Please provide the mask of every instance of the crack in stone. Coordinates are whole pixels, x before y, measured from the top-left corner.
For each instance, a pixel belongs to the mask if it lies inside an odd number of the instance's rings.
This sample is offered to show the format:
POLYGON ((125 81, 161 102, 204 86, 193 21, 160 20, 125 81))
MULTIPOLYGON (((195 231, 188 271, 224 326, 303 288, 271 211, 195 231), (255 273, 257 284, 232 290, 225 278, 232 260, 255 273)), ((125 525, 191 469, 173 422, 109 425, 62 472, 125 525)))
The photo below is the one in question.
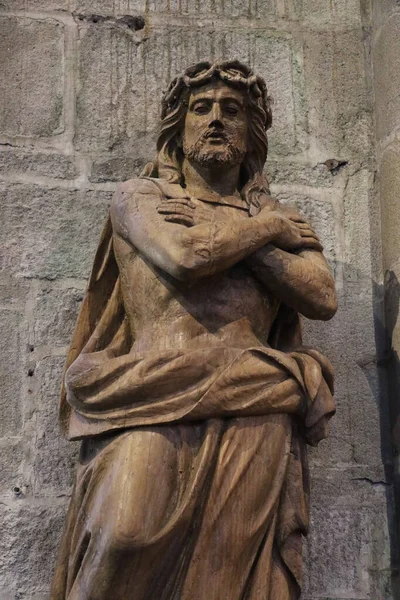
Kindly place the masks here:
POLYGON ((98 24, 108 23, 113 24, 127 28, 134 31, 139 31, 145 28, 146 23, 144 17, 140 15, 135 16, 129 15, 125 15, 120 18, 95 14, 91 14, 87 15, 79 13, 72 13, 75 20, 98 24))

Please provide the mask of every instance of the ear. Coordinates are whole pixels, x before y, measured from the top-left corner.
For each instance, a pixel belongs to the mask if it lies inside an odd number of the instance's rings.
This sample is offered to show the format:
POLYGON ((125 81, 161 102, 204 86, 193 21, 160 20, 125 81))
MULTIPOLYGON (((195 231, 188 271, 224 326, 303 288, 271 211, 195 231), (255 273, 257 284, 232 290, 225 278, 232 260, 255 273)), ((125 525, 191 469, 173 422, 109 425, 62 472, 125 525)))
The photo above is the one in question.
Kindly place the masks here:
POLYGON ((139 178, 146 177, 158 177, 158 157, 156 156, 153 161, 147 163, 140 174, 139 178))

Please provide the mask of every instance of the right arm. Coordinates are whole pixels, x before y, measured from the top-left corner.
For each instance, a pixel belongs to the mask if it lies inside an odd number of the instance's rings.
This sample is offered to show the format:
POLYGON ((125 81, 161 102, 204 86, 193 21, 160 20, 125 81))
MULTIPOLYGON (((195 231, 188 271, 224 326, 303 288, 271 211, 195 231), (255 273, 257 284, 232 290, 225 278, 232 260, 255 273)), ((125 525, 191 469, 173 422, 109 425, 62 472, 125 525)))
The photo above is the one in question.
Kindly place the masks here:
POLYGON ((246 218, 240 221, 203 223, 188 228, 176 223, 166 221, 157 211, 157 204, 164 199, 161 191, 154 182, 142 179, 128 181, 118 187, 111 206, 111 217, 115 234, 121 237, 133 247, 145 258, 177 279, 183 281, 190 281, 222 271, 232 266, 268 243, 273 242, 278 232, 279 225, 273 217, 272 211, 261 211, 256 217, 246 218))

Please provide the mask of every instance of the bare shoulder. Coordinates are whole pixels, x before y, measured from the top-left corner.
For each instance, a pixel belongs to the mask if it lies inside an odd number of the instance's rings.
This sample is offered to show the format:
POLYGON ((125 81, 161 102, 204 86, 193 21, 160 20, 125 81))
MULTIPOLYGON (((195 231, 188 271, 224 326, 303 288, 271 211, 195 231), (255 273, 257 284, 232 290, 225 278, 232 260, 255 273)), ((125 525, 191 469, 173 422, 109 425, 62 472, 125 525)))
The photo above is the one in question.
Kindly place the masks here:
POLYGON ((141 196, 145 196, 147 202, 150 195, 158 199, 160 196, 160 190, 156 183, 150 179, 140 178, 134 178, 136 179, 131 179, 119 184, 112 199, 111 209, 113 212, 134 198, 139 204, 141 196))
POLYGON ((138 178, 128 180, 118 185, 113 197, 110 208, 110 213, 114 234, 126 240, 134 241, 140 233, 140 232, 147 229, 155 218, 157 214, 156 207, 162 196, 159 188, 151 179, 138 178))

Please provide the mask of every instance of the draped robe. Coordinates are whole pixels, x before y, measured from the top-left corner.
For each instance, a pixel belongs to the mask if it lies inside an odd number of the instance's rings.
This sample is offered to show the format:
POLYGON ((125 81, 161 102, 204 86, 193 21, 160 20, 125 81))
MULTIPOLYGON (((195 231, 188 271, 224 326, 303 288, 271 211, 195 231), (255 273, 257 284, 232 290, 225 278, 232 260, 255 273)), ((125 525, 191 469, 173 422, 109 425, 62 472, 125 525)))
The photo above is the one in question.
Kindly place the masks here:
POLYGON ((61 397, 60 412, 61 425, 68 439, 83 439, 76 480, 55 572, 51 600, 293 600, 301 597, 302 537, 307 533, 309 489, 306 443, 314 445, 327 435, 327 422, 334 412, 332 368, 326 358, 315 350, 302 346, 298 313, 281 304, 269 337, 269 346, 245 349, 218 348, 138 354, 130 350, 133 342, 122 299, 118 268, 113 251, 111 223, 108 219, 97 253, 87 292, 75 330, 66 365, 66 378, 61 397))

